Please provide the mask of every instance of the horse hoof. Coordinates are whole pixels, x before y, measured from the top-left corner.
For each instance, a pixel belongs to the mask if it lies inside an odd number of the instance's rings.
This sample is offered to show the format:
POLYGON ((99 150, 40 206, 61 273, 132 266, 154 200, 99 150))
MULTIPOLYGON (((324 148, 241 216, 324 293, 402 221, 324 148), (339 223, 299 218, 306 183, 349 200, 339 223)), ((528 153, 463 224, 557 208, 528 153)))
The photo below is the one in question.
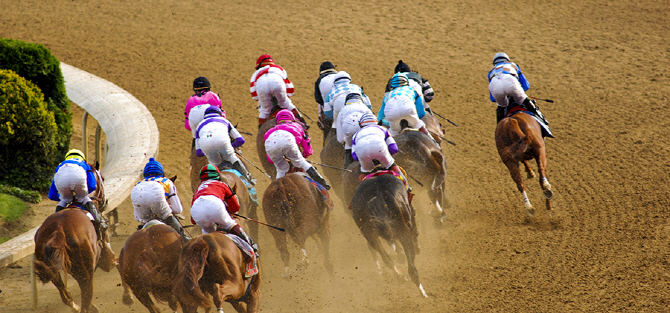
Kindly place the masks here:
POLYGON ((422 294, 426 299, 428 296, 423 287, 422 284, 419 284, 419 288, 422 294))
POLYGON ((304 271, 307 267, 308 266, 304 263, 298 263, 300 264, 296 264, 296 268, 295 270, 296 272, 300 272, 304 271))
POLYGON ((290 277, 291 273, 291 269, 290 271, 289 267, 285 267, 285 268, 282 274, 280 275, 284 278, 286 278, 290 277))
POLYGON ((131 295, 123 295, 122 302, 124 305, 131 306, 134 302, 134 301, 131 295))
POLYGON ((79 313, 81 310, 80 308, 77 304, 73 302, 71 307, 73 312, 75 313, 79 313))
POLYGON ((528 208, 528 206, 526 209, 528 217, 534 217, 536 213, 535 209, 532 207, 528 208))
POLYGON ((99 313, 99 310, 96 305, 90 304, 89 309, 90 312, 93 313, 99 313))
POLYGON ((544 190, 543 191, 544 195, 547 200, 551 200, 552 199, 554 194, 552 190, 548 189, 544 190))

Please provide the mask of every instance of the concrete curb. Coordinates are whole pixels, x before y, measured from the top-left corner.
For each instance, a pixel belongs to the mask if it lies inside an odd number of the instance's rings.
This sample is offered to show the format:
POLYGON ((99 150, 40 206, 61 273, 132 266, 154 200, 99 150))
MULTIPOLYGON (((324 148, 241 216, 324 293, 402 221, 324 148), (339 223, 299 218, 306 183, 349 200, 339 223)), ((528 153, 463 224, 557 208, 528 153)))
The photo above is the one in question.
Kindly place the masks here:
MULTIPOLYGON (((86 111, 98 121, 106 136, 106 142, 109 147, 102 173, 105 178, 105 189, 109 204, 109 208, 114 208, 121 204, 130 194, 135 183, 141 179, 144 166, 150 157, 156 157, 158 153, 159 135, 156 123, 152 115, 144 105, 129 93, 110 82, 106 80, 61 62, 61 69, 64 77, 68 98, 86 111)), ((34 253, 34 236, 39 226, 0 245, 0 269, 22 258, 34 253)))

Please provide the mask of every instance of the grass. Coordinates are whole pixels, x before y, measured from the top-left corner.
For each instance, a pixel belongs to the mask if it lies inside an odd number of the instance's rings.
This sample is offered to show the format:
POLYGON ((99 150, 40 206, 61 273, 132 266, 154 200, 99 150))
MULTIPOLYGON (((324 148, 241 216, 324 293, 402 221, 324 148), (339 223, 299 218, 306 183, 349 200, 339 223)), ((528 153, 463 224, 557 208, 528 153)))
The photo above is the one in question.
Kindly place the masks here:
POLYGON ((0 194, 0 220, 7 222, 12 222, 16 220, 21 217, 28 207, 28 206, 25 202, 18 198, 10 195, 4 194, 0 194))

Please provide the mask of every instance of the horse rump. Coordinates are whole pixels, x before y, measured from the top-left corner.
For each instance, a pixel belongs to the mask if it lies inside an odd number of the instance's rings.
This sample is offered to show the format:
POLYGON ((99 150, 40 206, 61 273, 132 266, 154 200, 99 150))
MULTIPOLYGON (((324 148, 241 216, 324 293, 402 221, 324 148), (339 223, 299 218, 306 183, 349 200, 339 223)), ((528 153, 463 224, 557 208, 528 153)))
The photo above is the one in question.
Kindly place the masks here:
POLYGON ((203 275, 210 248, 207 242, 201 237, 197 237, 189 242, 183 249, 180 256, 178 274, 173 289, 173 293, 182 306, 195 307, 203 307, 207 308, 212 305, 212 301, 201 289, 198 282, 203 275))
POLYGON ((67 252, 67 244, 65 235, 62 229, 59 229, 51 235, 51 237, 44 245, 42 250, 43 260, 35 259, 33 263, 35 273, 42 282, 43 283, 47 283, 51 281, 57 273, 61 270, 67 271, 70 267, 70 261, 67 252))

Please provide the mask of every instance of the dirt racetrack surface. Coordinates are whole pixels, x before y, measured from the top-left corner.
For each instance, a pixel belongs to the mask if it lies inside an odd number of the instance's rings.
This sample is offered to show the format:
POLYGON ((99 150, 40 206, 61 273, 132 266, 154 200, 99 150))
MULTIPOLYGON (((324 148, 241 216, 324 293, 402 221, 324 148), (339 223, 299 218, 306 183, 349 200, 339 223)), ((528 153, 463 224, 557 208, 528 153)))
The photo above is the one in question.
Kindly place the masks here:
MULTIPOLYGON (((437 94, 430 107, 461 126, 456 127, 444 122, 447 138, 458 145, 442 147, 448 162, 447 190, 451 204, 445 225, 436 225, 428 214, 430 206, 423 195, 416 202, 422 252, 417 257, 417 269, 429 297, 425 299, 411 282, 397 279, 386 267, 380 276, 362 236, 340 202, 332 213, 332 258, 336 273, 331 277, 325 272, 322 258, 313 240, 308 241, 309 268, 282 279, 283 266, 268 230, 262 228, 259 237, 263 272, 261 312, 670 312, 668 263, 670 234, 669 211, 670 91, 668 1, 447 1, 259 1, 70 1, 0 0, 0 36, 46 45, 59 60, 116 83, 144 103, 156 119, 160 133, 159 157, 168 174, 182 176, 177 185, 184 207, 190 207, 189 169, 190 133, 183 128, 183 111, 194 77, 208 76, 214 91, 220 94, 229 118, 243 131, 255 133, 257 111, 248 89, 257 56, 268 52, 286 70, 297 91, 292 101, 311 118, 318 116, 312 88, 322 61, 331 60, 369 94, 375 111, 380 108, 384 86, 400 58, 430 81, 437 94), (520 195, 498 155, 493 141, 495 106, 489 100, 486 77, 494 53, 504 51, 520 65, 531 85, 528 95, 551 99, 554 103, 538 102, 557 138, 547 139, 548 177, 555 191, 554 212, 546 212, 538 180, 527 180, 530 200, 538 210, 538 217, 527 220, 520 195)), ((30 312, 29 262, 26 258, 11 268, 0 269, 0 307, 2 312, 30 312)), ((137 301, 130 309, 121 303, 122 288, 117 270, 107 273, 98 270, 95 275, 94 304, 103 312, 147 312, 137 301)), ((39 285, 39 312, 69 312, 52 284, 39 285)), ((112 244, 117 254, 136 225, 128 200, 119 208, 123 224, 112 244)), ((253 136, 246 136, 245 155, 258 165, 253 136)), ((316 126, 312 130, 316 163, 322 140, 316 126)), ((260 194, 270 182, 254 169, 249 169, 259 180, 260 194)), ((76 303, 80 301, 77 283, 69 279, 76 303)), ((293 264, 299 251, 292 248, 293 264)))

